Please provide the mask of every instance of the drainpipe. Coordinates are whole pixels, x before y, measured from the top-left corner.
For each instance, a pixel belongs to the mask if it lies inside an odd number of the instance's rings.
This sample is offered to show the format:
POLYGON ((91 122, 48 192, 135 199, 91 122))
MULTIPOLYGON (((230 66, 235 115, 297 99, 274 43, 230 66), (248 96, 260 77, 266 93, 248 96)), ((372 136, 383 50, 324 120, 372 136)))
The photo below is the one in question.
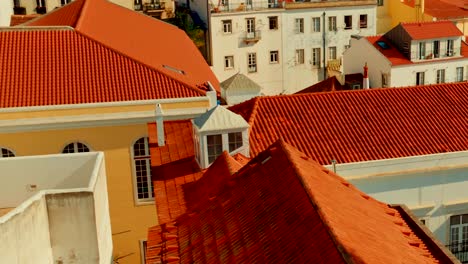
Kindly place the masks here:
POLYGON ((369 89, 369 84, 368 71, 367 62, 366 62, 364 67, 363 80, 363 89, 369 89))
POLYGON ((161 104, 157 104, 156 111, 156 118, 157 130, 158 146, 160 147, 165 145, 164 124, 163 126, 163 114, 161 106, 161 104))
POLYGON ((322 15, 323 17, 323 25, 322 40, 323 44, 322 42, 323 58, 322 60, 323 62, 323 80, 325 80, 327 76, 326 69, 326 50, 326 26, 325 19, 326 14, 324 11, 322 15))

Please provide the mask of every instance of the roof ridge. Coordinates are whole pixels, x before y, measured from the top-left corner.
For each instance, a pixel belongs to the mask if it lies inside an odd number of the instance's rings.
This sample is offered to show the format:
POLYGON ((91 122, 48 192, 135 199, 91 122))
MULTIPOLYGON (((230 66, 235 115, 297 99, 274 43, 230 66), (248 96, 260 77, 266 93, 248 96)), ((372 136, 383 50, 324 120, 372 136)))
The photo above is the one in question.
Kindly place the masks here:
POLYGON ((87 9, 89 4, 89 0, 82 0, 80 1, 84 3, 82 3, 78 13, 79 13, 77 20, 76 20, 74 25, 73 25, 77 30, 78 32, 80 25, 81 27, 83 16, 85 14, 84 11, 85 10, 87 9))
POLYGON ((120 56, 124 57, 134 62, 143 66, 148 69, 156 72, 163 75, 168 78, 172 80, 181 84, 187 88, 192 90, 202 95, 206 95, 206 92, 182 80, 178 79, 177 79, 162 71, 158 69, 146 64, 119 51, 91 37, 84 33, 77 30, 73 30, 78 34, 79 34, 84 37, 93 41, 103 47, 116 53, 120 56))

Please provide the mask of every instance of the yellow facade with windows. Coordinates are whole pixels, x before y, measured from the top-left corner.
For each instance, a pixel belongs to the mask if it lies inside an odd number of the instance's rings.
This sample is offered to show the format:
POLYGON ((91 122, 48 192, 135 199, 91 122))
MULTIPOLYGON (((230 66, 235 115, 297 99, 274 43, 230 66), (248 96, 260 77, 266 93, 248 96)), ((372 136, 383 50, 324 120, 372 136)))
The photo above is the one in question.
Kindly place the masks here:
MULTIPOLYGON (((68 144, 75 142, 80 142, 86 145, 92 151, 102 151, 105 155, 111 223, 113 236, 114 258, 120 259, 118 263, 141 263, 141 254, 140 241, 146 240, 148 228, 157 224, 157 217, 154 202, 148 201, 141 202, 137 199, 135 171, 133 153, 133 146, 138 139, 147 137, 147 122, 154 122, 154 118, 150 114, 155 113, 156 103, 135 105, 105 106, 94 105, 90 107, 85 106, 73 108, 73 106, 57 107, 32 107, 33 111, 29 111, 25 108, 17 109, 0 109, 0 148, 10 149, 16 156, 23 156, 61 153, 68 144)), ((209 97, 199 97, 191 101, 191 98, 175 99, 167 103, 161 103, 165 120, 185 119, 206 111, 210 105, 209 97)))

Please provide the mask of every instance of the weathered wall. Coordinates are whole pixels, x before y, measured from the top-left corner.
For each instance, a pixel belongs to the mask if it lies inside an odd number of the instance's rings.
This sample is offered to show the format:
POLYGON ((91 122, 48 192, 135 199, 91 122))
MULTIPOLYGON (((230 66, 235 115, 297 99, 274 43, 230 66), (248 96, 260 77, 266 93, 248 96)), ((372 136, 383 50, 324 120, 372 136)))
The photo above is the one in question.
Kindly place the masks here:
POLYGON ((49 226, 46 199, 42 196, 37 199, 19 215, 14 215, 5 222, 0 221, 0 263, 11 264, 25 264, 29 263, 46 264, 54 263, 53 260, 49 234, 49 226))
POLYGON ((0 27, 3 27, 10 26, 11 15, 13 14, 13 1, 0 1, 0 27))

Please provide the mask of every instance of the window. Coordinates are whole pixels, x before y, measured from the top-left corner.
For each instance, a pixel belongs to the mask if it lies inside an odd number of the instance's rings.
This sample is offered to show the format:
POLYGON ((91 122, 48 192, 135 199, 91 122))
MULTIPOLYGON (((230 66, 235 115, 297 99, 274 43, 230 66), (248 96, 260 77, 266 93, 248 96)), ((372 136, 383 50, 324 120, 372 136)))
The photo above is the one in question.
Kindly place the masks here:
POLYGON ((455 215, 450 217, 450 250, 453 252, 465 251, 468 250, 468 214, 461 215, 455 215))
POLYGON ((295 33, 304 33, 304 19, 302 18, 296 18, 295 21, 295 33))
POLYGON ((36 0, 37 7, 45 7, 45 0, 36 0))
POLYGON ((209 135, 208 134, 207 139, 208 161, 210 164, 215 161, 215 160, 218 156, 222 154, 223 148, 222 139, 222 135, 220 134, 218 135, 209 135))
POLYGON ((230 20, 224 20, 222 21, 223 27, 223 33, 232 33, 232 21, 230 20))
POLYGON ((312 51, 312 66, 316 68, 320 68, 321 51, 321 49, 319 48, 313 48, 312 51))
POLYGON ((381 83, 382 87, 388 87, 388 75, 383 73, 381 76, 381 83))
MULTIPOLYGON (((142 10, 142 5, 141 0, 134 0, 134 9, 138 11, 142 10)), ((65 0, 60 0, 63 1, 65 0)))
POLYGON ((327 59, 332 60, 336 60, 337 58, 337 51, 336 47, 329 47, 329 58, 327 59))
POLYGON ((234 133, 229 133, 228 136, 229 148, 229 152, 231 152, 243 146, 242 136, 242 132, 236 132, 234 133))
POLYGON ((377 0, 377 5, 379 6, 383 6, 384 4, 384 0, 377 0))
POLYGON ((248 72, 251 73, 257 72, 256 55, 256 53, 249 53, 248 56, 248 72))
POLYGON ((321 31, 320 18, 321 17, 313 17, 312 20, 312 31, 315 32, 319 32, 321 31))
POLYGON ((88 152, 90 151, 89 147, 82 143, 78 142, 73 142, 64 147, 62 153, 66 154, 71 153, 77 153, 88 152))
POLYGON ((365 13, 364 15, 360 15, 360 19, 359 22, 360 20, 359 27, 362 28, 367 28, 367 16, 365 13))
POLYGON ((434 41, 433 44, 433 54, 434 58, 439 58, 440 56, 440 42, 438 41, 434 41))
POLYGON ((0 158, 15 157, 15 156, 13 152, 13 151, 10 150, 6 148, 1 148, 1 154, 0 158))
POLYGON ((329 31, 335 31, 337 30, 336 23, 336 17, 334 16, 332 17, 328 17, 328 27, 329 31))
POLYGON ((139 201, 151 201, 154 197, 154 193, 153 184, 151 178, 151 162, 149 150, 148 137, 142 137, 135 142, 133 146, 133 155, 135 178, 135 184, 136 196, 139 201))
POLYGON ((140 240, 140 249, 141 263, 144 264, 146 263, 146 255, 147 245, 147 241, 145 240, 140 240))
POLYGON ((270 63, 278 63, 279 61, 278 55, 278 51, 270 51, 270 63))
POLYGON ((420 42, 419 45, 419 59, 421 60, 425 59, 426 53, 426 43, 424 42, 420 42))
POLYGON ((344 16, 345 31, 346 30, 352 29, 352 16, 350 15, 346 16, 344 16))
POLYGON ((255 31, 255 18, 247 18, 246 21, 246 29, 247 33, 254 33, 255 31))
POLYGON ((454 41, 452 40, 447 40, 447 51, 446 55, 450 57, 454 55, 454 41))
POLYGON ((225 69, 233 69, 234 67, 234 57, 232 56, 225 56, 224 60, 225 62, 225 69))
POLYGON ((21 5, 20 0, 13 0, 14 7, 20 7, 21 5))
POLYGON ((425 73, 423 72, 417 72, 416 75, 416 85, 424 85, 425 79, 425 73))
POLYGON ((439 83, 444 83, 445 81, 445 69, 439 69, 438 71, 437 69, 436 76, 436 83, 441 84, 439 83))
POLYGON ((269 28, 270 30, 274 30, 278 29, 278 17, 276 16, 272 17, 268 17, 269 19, 269 28))
POLYGON ((456 70, 456 80, 457 82, 461 82, 464 81, 464 68, 462 67, 457 67, 456 70))
POLYGON ((296 65, 300 64, 304 64, 304 49, 296 49, 295 55, 296 65))
POLYGON ((61 0, 61 4, 62 6, 71 2, 71 0, 61 0))

